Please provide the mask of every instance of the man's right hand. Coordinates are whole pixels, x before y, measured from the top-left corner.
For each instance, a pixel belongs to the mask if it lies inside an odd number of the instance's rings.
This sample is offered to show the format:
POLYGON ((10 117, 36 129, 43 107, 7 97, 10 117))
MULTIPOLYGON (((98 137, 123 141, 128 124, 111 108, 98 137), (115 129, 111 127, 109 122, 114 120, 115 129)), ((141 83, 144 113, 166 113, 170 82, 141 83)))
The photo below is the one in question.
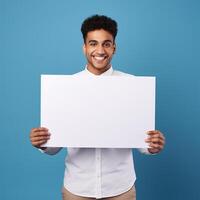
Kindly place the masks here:
POLYGON ((47 148, 45 147, 41 147, 41 145, 45 144, 50 138, 50 133, 49 133, 47 128, 41 127, 37 128, 33 128, 30 133, 30 141, 33 146, 40 149, 44 150, 47 148))

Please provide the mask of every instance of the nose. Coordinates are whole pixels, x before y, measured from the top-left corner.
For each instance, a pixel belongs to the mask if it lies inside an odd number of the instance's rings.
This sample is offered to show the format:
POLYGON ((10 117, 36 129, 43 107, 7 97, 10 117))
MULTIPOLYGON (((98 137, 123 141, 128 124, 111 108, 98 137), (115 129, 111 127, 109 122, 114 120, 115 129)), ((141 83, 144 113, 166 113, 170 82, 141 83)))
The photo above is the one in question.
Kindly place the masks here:
POLYGON ((98 45, 96 51, 98 54, 104 54, 105 52, 104 47, 102 45, 98 45))

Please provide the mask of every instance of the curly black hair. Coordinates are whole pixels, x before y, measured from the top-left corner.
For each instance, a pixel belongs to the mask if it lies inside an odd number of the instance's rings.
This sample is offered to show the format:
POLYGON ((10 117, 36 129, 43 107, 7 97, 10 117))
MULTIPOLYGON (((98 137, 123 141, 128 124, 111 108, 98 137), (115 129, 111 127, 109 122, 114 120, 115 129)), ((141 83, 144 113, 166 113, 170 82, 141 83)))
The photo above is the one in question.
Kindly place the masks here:
POLYGON ((114 41, 117 34, 118 29, 117 28, 117 22, 114 20, 106 16, 102 15, 93 15, 93 16, 86 18, 83 22, 81 27, 81 31, 83 36, 84 43, 86 41, 86 37, 88 32, 96 30, 104 29, 104 30, 109 32, 109 33, 113 35, 114 41))

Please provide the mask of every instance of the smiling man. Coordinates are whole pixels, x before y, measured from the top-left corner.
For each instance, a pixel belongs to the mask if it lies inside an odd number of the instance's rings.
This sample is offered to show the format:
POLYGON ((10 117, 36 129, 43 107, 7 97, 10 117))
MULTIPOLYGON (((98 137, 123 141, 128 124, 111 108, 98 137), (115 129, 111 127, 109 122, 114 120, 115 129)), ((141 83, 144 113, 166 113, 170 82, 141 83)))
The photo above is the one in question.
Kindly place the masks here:
POLYGON ((88 32, 87 36, 84 43, 83 50, 87 58, 88 63, 87 68, 89 71, 96 75, 99 75, 103 73, 108 70, 111 66, 110 62, 115 51, 115 45, 113 36, 108 32, 102 29, 98 30, 96 30, 88 32))
MULTIPOLYGON (((87 200, 94 199, 117 200, 135 200, 136 198, 135 182, 136 178, 133 160, 132 149, 98 148, 68 148, 68 154, 66 160, 66 166, 64 180, 64 184, 62 192, 63 196, 63 200, 87 200)), ((77 76, 126 76, 133 76, 119 71, 113 70, 111 63, 112 57, 116 50, 115 38, 117 34, 117 22, 110 18, 105 16, 94 15, 94 16, 87 18, 83 23, 81 29, 84 41, 83 50, 87 60, 86 69, 74 75, 77 76)), ((30 140, 33 146, 39 149, 43 152, 52 155, 58 153, 61 148, 45 148, 40 146, 45 143, 50 137, 50 135, 47 128, 41 127, 32 129, 30 135, 30 140)), ((149 154, 159 153, 164 148, 165 139, 161 131, 151 130, 147 133, 149 137, 146 141, 151 148, 147 149, 139 149, 142 153, 149 154)))

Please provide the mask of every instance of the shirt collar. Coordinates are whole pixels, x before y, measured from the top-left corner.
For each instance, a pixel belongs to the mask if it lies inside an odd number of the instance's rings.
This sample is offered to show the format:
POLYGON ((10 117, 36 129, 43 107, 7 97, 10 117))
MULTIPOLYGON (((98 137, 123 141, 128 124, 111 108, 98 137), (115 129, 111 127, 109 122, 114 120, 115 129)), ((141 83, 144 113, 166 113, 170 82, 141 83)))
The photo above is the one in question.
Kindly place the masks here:
MULTIPOLYGON (((108 76, 112 75, 113 71, 112 65, 108 70, 101 74, 100 76, 108 76)), ((87 68, 87 65, 85 68, 85 72, 89 75, 94 76, 99 76, 97 75, 96 75, 90 72, 87 68)))

